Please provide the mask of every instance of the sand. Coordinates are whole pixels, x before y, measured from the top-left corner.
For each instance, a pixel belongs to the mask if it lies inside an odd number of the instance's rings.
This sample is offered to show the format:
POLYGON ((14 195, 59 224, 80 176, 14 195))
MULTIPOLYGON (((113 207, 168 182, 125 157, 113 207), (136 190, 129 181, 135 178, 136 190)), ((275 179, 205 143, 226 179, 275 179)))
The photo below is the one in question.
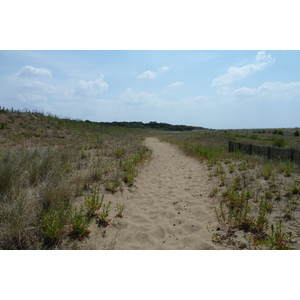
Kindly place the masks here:
POLYGON ((209 180, 207 166, 193 158, 185 156, 176 146, 160 141, 154 137, 148 137, 144 143, 153 150, 152 158, 145 163, 140 169, 133 188, 126 189, 121 193, 105 196, 105 202, 110 201, 116 203, 125 204, 123 218, 112 218, 112 224, 105 229, 95 227, 86 243, 86 247, 90 249, 99 249, 150 250, 155 249, 159 250, 168 249, 176 250, 183 249, 191 250, 196 249, 202 250, 207 249, 220 249, 220 247, 212 242, 212 236, 207 228, 218 228, 214 210, 214 199, 208 196, 213 188, 213 183, 209 180))

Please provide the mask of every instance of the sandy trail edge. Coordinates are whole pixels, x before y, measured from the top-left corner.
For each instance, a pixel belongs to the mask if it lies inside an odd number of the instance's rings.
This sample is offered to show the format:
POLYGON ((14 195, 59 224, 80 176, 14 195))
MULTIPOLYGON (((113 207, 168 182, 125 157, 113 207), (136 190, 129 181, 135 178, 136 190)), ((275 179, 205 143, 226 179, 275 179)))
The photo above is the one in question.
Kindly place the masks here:
POLYGON ((175 250, 182 249, 220 249, 220 247, 213 243, 207 228, 217 228, 217 222, 213 208, 216 201, 208 196, 213 187, 213 183, 209 180, 207 166, 190 157, 185 156, 177 147, 161 141, 154 137, 148 137, 145 141, 146 145, 153 150, 152 158, 141 168, 133 189, 127 189, 121 194, 105 196, 105 201, 116 203, 125 203, 124 218, 114 218, 112 224, 107 228, 105 237, 103 237, 100 229, 95 226, 90 237, 87 241, 86 247, 90 249, 148 249, 171 249, 175 250))

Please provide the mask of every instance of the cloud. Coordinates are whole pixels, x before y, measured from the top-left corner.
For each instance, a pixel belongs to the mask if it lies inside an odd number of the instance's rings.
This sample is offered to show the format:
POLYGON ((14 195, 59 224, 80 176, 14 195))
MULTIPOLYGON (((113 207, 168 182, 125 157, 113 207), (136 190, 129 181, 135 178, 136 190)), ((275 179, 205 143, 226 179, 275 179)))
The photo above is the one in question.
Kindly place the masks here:
POLYGON ((95 95, 99 93, 101 93, 107 90, 108 88, 108 83, 103 80, 104 75, 100 75, 102 76, 92 81, 87 81, 83 80, 83 79, 78 82, 75 87, 74 94, 76 96, 82 96, 95 95))
POLYGON ((152 79, 156 77, 161 73, 163 73, 169 71, 169 67, 168 66, 164 66, 160 68, 158 68, 156 72, 149 70, 146 71, 137 76, 140 79, 144 78, 148 79, 152 79))
POLYGON ((271 57, 271 55, 266 55, 264 51, 259 51, 256 56, 254 64, 250 64, 240 67, 230 67, 225 74, 214 79, 211 84, 213 86, 225 85, 243 79, 247 77, 252 73, 260 71, 264 69, 267 65, 271 65, 276 60, 271 57))
POLYGON ((292 82, 288 83, 278 82, 266 82, 256 88, 252 88, 244 87, 231 91, 228 95, 228 99, 235 100, 258 101, 262 102, 263 101, 272 101, 279 100, 281 101, 298 100, 300 96, 300 82, 292 82))
POLYGON ((27 79, 40 77, 45 78, 52 78, 52 74, 50 70, 48 69, 42 68, 38 68, 31 66, 23 66, 21 70, 16 73, 16 76, 19 78, 29 78, 27 79))
POLYGON ((169 71, 169 67, 168 66, 164 66, 160 68, 158 68, 158 72, 160 73, 169 71))
POLYGON ((50 96, 52 96, 56 91, 56 87, 51 84, 52 74, 49 69, 42 68, 38 68, 31 66, 23 66, 18 72, 10 76, 7 76, 7 83, 14 93, 14 97, 22 102, 31 103, 43 102, 50 96))
POLYGON ((183 85, 183 82, 176 82, 172 83, 169 85, 167 86, 170 88, 176 88, 183 85))
POLYGON ((157 73, 150 70, 143 72, 142 74, 138 75, 138 78, 144 78, 151 79, 156 77, 157 75, 157 73))

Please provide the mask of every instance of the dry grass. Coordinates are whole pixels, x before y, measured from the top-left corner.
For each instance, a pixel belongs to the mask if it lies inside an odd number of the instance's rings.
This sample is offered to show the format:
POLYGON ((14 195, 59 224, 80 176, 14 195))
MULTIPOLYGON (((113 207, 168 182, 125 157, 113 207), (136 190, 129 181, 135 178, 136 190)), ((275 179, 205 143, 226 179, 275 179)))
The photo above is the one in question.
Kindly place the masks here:
POLYGON ((142 144, 144 137, 143 131, 99 124, 58 118, 54 116, 27 112, 26 113, 2 111, 0 118, 3 125, 0 130, 1 147, 0 154, 0 249, 69 249, 74 243, 74 238, 79 241, 89 235, 88 223, 92 221, 87 219, 83 203, 86 196, 96 188, 103 194, 120 191, 127 186, 132 186, 137 175, 138 165, 152 153, 142 144))

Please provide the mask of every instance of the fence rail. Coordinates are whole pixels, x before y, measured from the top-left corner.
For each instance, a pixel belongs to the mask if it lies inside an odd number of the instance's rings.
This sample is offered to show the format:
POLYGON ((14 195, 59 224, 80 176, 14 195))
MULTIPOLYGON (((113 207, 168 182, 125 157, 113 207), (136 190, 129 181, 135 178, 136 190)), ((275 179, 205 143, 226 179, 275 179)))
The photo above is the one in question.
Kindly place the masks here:
POLYGON ((259 146, 250 144, 246 144, 229 141, 229 152, 233 152, 240 151, 246 154, 262 156, 264 156, 270 159, 279 159, 283 161, 300 162, 300 150, 292 149, 283 149, 265 146, 259 146))

